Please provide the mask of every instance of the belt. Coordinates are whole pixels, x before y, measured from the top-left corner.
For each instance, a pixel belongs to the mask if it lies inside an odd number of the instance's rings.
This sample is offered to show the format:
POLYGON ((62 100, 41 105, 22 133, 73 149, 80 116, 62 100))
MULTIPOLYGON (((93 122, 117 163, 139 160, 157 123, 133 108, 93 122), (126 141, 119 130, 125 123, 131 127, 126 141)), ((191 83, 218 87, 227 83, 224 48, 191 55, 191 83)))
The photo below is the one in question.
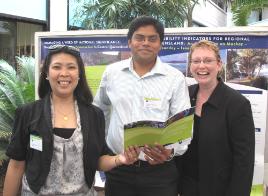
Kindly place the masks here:
POLYGON ((173 160, 164 162, 165 163, 160 164, 152 165, 148 163, 150 162, 146 161, 139 160, 135 162, 131 165, 128 166, 143 168, 150 167, 162 167, 163 165, 174 164, 174 161, 173 160))
POLYGON ((158 168, 160 169, 167 166, 167 165, 174 164, 175 164, 173 160, 162 163, 164 164, 160 164, 152 165, 148 163, 150 162, 139 160, 130 165, 122 165, 117 168, 124 168, 128 169, 127 168, 132 170, 133 169, 138 168, 136 169, 141 168, 158 168))
POLYGON ((137 167, 149 167, 153 165, 151 165, 146 161, 139 160, 135 162, 132 164, 132 166, 137 167))

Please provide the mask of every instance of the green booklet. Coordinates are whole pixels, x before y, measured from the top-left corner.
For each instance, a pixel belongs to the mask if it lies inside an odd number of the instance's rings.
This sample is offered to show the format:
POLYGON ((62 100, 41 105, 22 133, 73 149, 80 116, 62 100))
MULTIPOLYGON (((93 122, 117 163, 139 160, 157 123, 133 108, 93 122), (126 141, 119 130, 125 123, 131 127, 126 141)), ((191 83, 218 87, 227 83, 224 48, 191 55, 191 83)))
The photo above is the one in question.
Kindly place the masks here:
POLYGON ((165 122, 153 121, 140 121, 134 122, 124 125, 124 147, 132 146, 134 145, 143 146, 146 144, 151 145, 157 143, 164 145, 166 145, 174 143, 179 142, 192 137, 192 131, 194 111, 196 109, 193 107, 188 109, 187 109, 178 113, 171 117, 165 122))

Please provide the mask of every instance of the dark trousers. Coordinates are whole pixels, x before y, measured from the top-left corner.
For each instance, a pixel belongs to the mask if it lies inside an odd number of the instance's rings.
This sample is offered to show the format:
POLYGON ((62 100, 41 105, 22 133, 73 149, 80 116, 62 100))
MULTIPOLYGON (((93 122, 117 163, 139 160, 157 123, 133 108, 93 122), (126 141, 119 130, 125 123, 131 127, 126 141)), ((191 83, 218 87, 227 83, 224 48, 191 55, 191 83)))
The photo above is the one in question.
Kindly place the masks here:
POLYGON ((174 161, 170 161, 163 164, 153 166, 143 161, 137 161, 134 165, 128 166, 121 166, 110 171, 106 173, 105 195, 108 196, 178 196, 177 186, 178 174, 174 161))
POLYGON ((181 181, 182 190, 180 196, 199 196, 198 191, 198 182, 194 179, 188 176, 183 176, 183 179, 181 181))

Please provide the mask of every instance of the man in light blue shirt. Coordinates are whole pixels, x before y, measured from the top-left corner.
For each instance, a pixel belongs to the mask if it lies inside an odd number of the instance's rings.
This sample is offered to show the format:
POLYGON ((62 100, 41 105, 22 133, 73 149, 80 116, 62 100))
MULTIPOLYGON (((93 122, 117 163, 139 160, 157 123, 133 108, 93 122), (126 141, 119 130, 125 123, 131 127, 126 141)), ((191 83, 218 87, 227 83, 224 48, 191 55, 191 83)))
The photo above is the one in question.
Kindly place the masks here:
MULTIPOLYGON (((160 22, 150 17, 145 16, 134 19, 129 27, 128 38, 128 43, 132 54, 131 58, 113 64, 108 66, 103 75, 100 87, 95 98, 94 103, 104 111, 106 123, 106 140, 109 147, 115 155, 124 152, 124 125, 132 122, 144 120, 165 121, 170 117, 179 112, 190 107, 188 90, 184 76, 181 72, 165 63, 162 62, 158 56, 164 36, 164 27, 160 22)), ((106 196, 177 196, 177 183, 178 173, 172 157, 183 154, 186 151, 189 140, 180 143, 176 143, 168 146, 156 145, 152 147, 145 148, 139 155, 139 159, 134 165, 128 166, 120 166, 106 173, 106 178, 105 192, 106 196)))

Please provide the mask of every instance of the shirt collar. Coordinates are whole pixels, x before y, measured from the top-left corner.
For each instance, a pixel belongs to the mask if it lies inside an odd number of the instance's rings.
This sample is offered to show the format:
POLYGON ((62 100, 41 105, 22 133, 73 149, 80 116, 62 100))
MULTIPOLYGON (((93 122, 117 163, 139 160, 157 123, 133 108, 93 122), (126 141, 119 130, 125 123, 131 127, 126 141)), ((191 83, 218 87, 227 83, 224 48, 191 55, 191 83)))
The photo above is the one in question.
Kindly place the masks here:
MULTIPOLYGON (((166 75, 167 74, 167 70, 166 69, 164 65, 163 67, 163 63, 159 57, 157 57, 156 62, 154 66, 151 71, 146 74, 151 75, 158 74, 162 75, 166 75)), ((122 71, 125 70, 134 71, 133 66, 133 62, 132 58, 127 59, 123 66, 121 67, 122 71)))

